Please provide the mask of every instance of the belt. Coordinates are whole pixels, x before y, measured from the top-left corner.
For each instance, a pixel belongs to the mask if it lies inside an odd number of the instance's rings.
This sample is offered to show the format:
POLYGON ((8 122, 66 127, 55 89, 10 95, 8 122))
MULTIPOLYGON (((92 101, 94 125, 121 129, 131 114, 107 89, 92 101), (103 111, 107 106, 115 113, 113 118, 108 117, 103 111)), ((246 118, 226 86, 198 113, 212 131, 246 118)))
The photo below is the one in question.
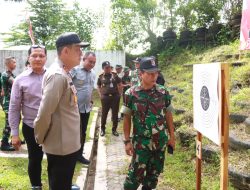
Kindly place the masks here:
POLYGON ((118 94, 104 94, 104 96, 116 96, 118 94))

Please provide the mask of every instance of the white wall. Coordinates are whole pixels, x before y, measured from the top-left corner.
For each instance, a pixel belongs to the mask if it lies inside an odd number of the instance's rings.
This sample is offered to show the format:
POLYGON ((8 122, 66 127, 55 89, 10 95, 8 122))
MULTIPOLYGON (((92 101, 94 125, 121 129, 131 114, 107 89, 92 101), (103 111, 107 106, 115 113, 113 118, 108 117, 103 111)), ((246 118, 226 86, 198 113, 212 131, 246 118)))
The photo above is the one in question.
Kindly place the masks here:
MULTIPOLYGON (((94 69, 95 72, 97 76, 102 72, 102 62, 106 61, 110 62, 113 67, 117 64, 119 64, 125 66, 125 52, 123 51, 95 51, 97 59, 96 65, 94 69)), ((5 70, 4 61, 5 57, 12 56, 16 57, 17 63, 17 67, 15 71, 13 72, 17 75, 19 74, 24 70, 26 59, 27 61, 27 54, 28 56, 27 50, 0 50, 0 72, 2 72, 5 70)), ((49 50, 47 54, 47 60, 46 67, 49 67, 50 64, 52 64, 56 56, 56 50, 49 50)))

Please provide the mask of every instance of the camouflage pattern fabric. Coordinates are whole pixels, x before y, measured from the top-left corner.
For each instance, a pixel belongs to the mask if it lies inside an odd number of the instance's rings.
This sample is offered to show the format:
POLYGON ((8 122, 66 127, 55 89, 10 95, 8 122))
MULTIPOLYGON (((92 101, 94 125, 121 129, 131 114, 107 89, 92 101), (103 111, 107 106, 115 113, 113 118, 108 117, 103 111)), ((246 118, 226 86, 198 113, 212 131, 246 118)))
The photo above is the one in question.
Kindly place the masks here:
POLYGON ((140 186, 138 185, 142 184, 153 189, 156 188, 158 182, 158 178, 160 174, 163 170, 165 157, 166 142, 162 140, 163 145, 162 149, 153 151, 148 148, 143 147, 141 144, 143 144, 143 139, 133 139, 134 148, 134 152, 129 169, 128 174, 125 180, 124 185, 124 189, 127 190, 135 190, 140 186))
POLYGON ((1 77, 2 74, 0 72, 0 106, 4 106, 2 105, 3 103, 3 97, 1 95, 2 90, 1 77))
POLYGON ((3 129, 3 134, 1 142, 2 142, 2 145, 8 145, 8 140, 10 136, 10 131, 11 131, 8 120, 8 114, 9 104, 11 92, 12 85, 14 81, 15 76, 12 72, 8 71, 2 73, 1 80, 2 87, 4 94, 2 108, 3 106, 3 110, 5 113, 5 127, 3 129))
MULTIPOLYGON (((131 79, 130 76, 125 76, 125 74, 122 78, 122 84, 127 85, 125 84, 130 84, 131 79)), ((127 86, 123 88, 123 92, 124 94, 129 87, 130 89, 130 86, 127 86)))
POLYGON ((164 166, 165 152, 168 140, 166 120, 166 113, 171 107, 171 97, 165 87, 158 85, 149 90, 143 90, 141 86, 137 85, 127 90, 125 94, 125 102, 122 108, 121 112, 125 114, 131 114, 133 122, 133 136, 132 141, 135 153, 134 152, 128 174, 124 183, 124 189, 126 190, 137 189, 140 184, 141 183, 151 188, 155 188, 157 184, 159 175, 162 171, 164 166))
POLYGON ((130 77, 131 81, 131 86, 138 85, 140 84, 140 80, 139 69, 134 69, 136 70, 131 71, 130 77))
POLYGON ((8 114, 9 113, 5 112, 5 127, 3 129, 2 133, 1 146, 8 145, 9 145, 9 142, 8 142, 10 135, 11 129, 9 125, 8 118, 8 114))
POLYGON ((6 71, 2 73, 1 80, 2 88, 4 93, 3 102, 3 108, 4 112, 8 113, 9 105, 10 98, 12 85, 14 81, 15 76, 12 72, 8 71, 6 71))

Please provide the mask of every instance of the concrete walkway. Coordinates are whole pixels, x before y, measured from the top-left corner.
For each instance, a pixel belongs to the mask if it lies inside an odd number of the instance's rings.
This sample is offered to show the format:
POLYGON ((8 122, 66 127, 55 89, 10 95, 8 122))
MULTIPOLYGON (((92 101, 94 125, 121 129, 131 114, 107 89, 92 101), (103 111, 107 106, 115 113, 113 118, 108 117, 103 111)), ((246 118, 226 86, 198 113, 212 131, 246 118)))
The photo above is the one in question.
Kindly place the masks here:
POLYGON ((123 190, 123 183, 125 179, 127 171, 128 166, 130 161, 130 157, 126 155, 123 142, 123 138, 124 138, 122 133, 121 124, 120 125, 118 131, 120 135, 116 137, 109 133, 106 133, 105 137, 99 137, 98 144, 97 157, 96 170, 95 183, 94 190, 100 190, 98 189, 107 190, 123 190))
MULTIPOLYGON (((121 121, 118 127, 119 137, 116 137, 111 134, 111 132, 107 132, 104 137, 99 136, 98 145, 97 155, 96 172, 95 179, 94 190, 123 190, 123 185, 125 178, 127 174, 128 168, 131 158, 130 156, 126 155, 123 140, 124 139, 123 132, 123 121, 121 121)), ((159 183, 157 189, 158 190, 175 190, 159 183)), ((107 120, 110 124, 110 113, 107 120)), ((161 181, 162 176, 159 177, 159 182, 161 181)), ((139 190, 141 189, 141 185, 138 189, 139 190)), ((107 127, 112 127, 108 125, 107 127)), ((109 129, 105 131, 110 131, 109 129)))

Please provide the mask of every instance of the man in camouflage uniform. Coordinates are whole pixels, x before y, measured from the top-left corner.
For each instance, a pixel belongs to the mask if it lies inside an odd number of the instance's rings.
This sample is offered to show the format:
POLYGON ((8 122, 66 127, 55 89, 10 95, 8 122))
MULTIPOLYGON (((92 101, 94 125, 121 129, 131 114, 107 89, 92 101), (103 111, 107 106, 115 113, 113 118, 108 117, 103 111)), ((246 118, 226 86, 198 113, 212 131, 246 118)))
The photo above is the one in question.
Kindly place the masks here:
POLYGON ((124 67, 124 74, 122 78, 123 93, 123 104, 124 102, 124 97, 126 90, 130 88, 131 86, 131 79, 129 75, 129 71, 130 71, 129 67, 124 67))
MULTIPOLYGON (((122 93, 123 99, 123 104, 125 99, 124 96, 125 98, 125 94, 126 90, 130 88, 131 86, 131 80, 129 75, 129 71, 130 71, 129 67, 126 67, 125 65, 124 69, 123 73, 124 73, 122 78, 123 94, 122 93)), ((122 112, 121 114, 121 118, 122 120, 124 115, 122 112)))
POLYGON ((99 75, 97 83, 98 88, 98 92, 101 99, 102 108, 101 125, 101 131, 100 135, 103 136, 105 135, 105 128, 107 116, 110 109, 111 107, 112 113, 112 122, 113 120, 112 134, 115 136, 119 136, 118 132, 115 130, 117 130, 118 122, 118 118, 119 104, 122 87, 121 82, 121 80, 115 72, 111 72, 111 67, 109 62, 107 61, 106 61, 102 63, 103 73, 99 75))
POLYGON ((0 105, 2 108, 3 104, 3 94, 1 80, 1 75, 2 75, 0 71, 0 105))
POLYGON ((172 110, 171 103, 171 97, 168 92, 163 86, 156 84, 156 80, 158 75, 158 69, 153 59, 149 57, 145 57, 140 60, 140 70, 141 84, 133 86, 125 92, 125 102, 121 110, 124 115, 124 139, 126 153, 132 156, 132 158, 127 177, 124 183, 124 190, 136 190, 141 183, 143 185, 142 190, 150 190, 156 188, 158 180, 158 177, 163 170, 165 157, 165 151, 167 146, 175 147, 174 129, 171 111, 172 110), (131 118, 133 122, 133 131, 132 144, 130 138, 131 118), (167 132, 169 132, 170 139, 167 132))
POLYGON ((119 78, 122 78, 123 76, 123 72, 122 71, 123 69, 122 65, 117 64, 115 67, 115 70, 119 78))
POLYGON ((1 80, 3 96, 3 110, 5 113, 5 126, 3 130, 3 134, 1 142, 1 146, 0 149, 3 151, 12 151, 16 150, 11 146, 8 141, 10 136, 10 131, 11 131, 8 120, 8 116, 9 104, 11 92, 12 85, 14 81, 15 76, 13 73, 13 71, 16 67, 16 61, 14 57, 7 57, 5 60, 5 64, 7 69, 6 71, 2 73, 1 80))
POLYGON ((140 69, 139 71, 140 63, 140 58, 136 58, 136 59, 132 61, 135 63, 135 70, 134 70, 130 72, 131 86, 132 86, 136 85, 140 83, 140 77, 139 73, 140 69))

